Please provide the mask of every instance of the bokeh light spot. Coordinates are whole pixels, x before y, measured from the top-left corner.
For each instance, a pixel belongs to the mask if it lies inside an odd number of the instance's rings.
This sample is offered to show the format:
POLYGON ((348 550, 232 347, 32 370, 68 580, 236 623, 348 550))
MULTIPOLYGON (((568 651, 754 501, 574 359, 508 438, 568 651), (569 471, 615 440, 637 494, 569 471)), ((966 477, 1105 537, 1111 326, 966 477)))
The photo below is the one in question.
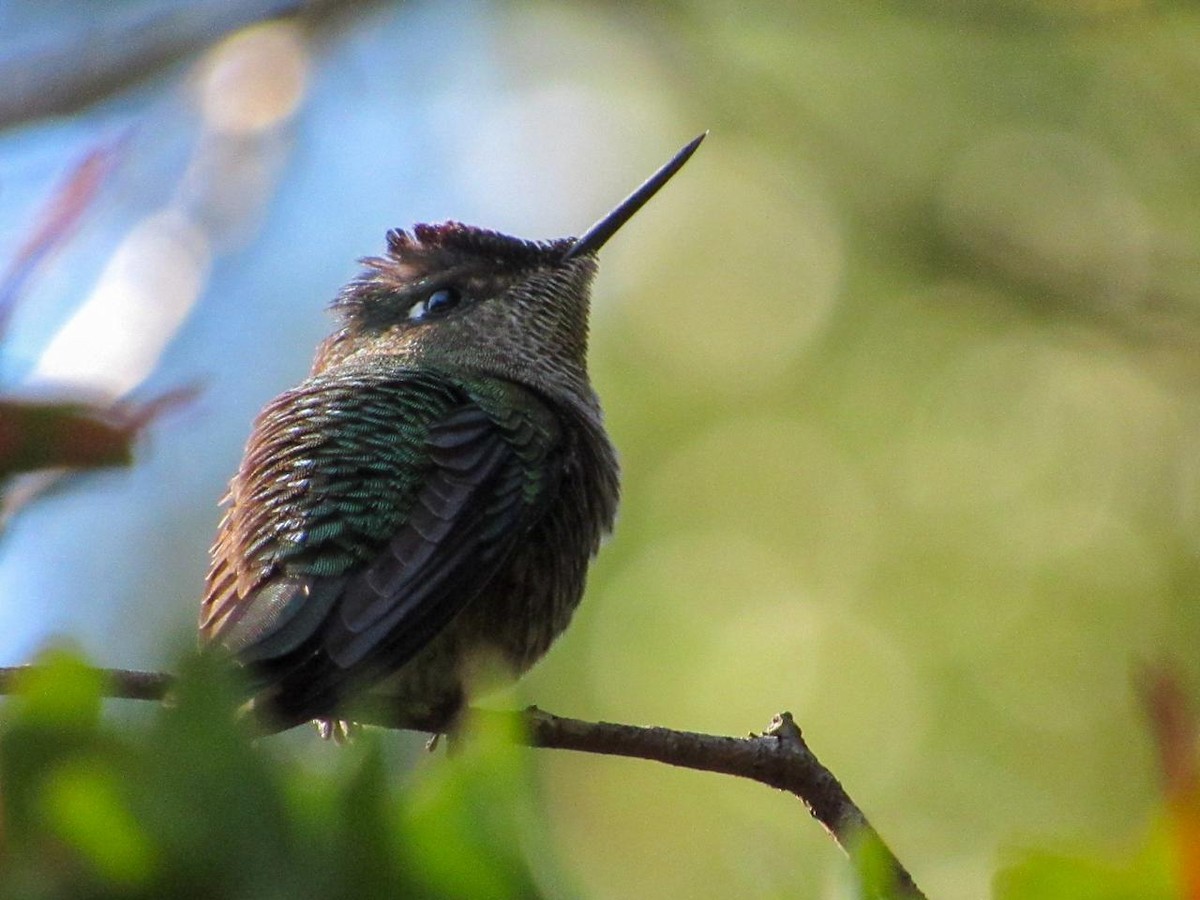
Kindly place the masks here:
POLYGON ((615 292, 647 362, 661 365, 695 391, 736 390, 759 385, 783 372, 821 333, 837 298, 845 264, 840 231, 834 212, 815 182, 787 175, 767 155, 728 140, 704 149, 704 183, 700 190, 665 190, 653 202, 664 220, 678 223, 672 231, 657 232, 640 241, 614 241, 606 263, 606 290, 615 292))
POLYGON ((1008 719, 1023 730, 1053 733, 1079 732, 1101 726, 1117 710, 1131 705, 1132 660, 1152 658, 1161 638, 1165 618, 1168 580, 1161 548, 1130 523, 1109 517, 1102 528, 1092 523, 1088 544, 1077 546, 1047 544, 1031 581, 1024 585, 1029 601, 1022 605, 1020 621, 991 647, 981 643, 969 669, 981 692, 994 706, 997 715, 1008 719), (1114 650, 1100 655, 1091 650, 1098 641, 1114 650))
MULTIPOLYGON (((706 659, 695 648, 712 645, 726 628, 738 629, 755 608, 802 607, 804 594, 784 558, 739 530, 714 530, 660 539, 609 579, 600 594, 589 601, 595 620, 592 635, 595 664, 590 668, 599 700, 608 708, 649 721, 666 721, 694 715, 693 728, 737 714, 720 710, 707 696, 692 689, 697 680, 705 680, 706 659)), ((806 681, 806 660, 796 659, 792 679, 806 681)), ((753 653, 753 640, 747 641, 747 653, 753 653)))
POLYGON ((924 506, 959 503, 998 505, 1019 499, 1074 498, 1095 508, 1102 519, 1113 501, 1141 496, 1146 490, 1164 441, 1176 439, 1182 426, 1178 410, 1164 391, 1120 353, 1097 346, 1074 347, 1071 341, 1024 336, 987 342, 949 365, 928 396, 901 449, 907 466, 898 477, 910 500, 924 506))
POLYGON ((714 530, 661 540, 621 570, 591 602, 594 613, 592 681, 602 709, 619 710, 638 721, 687 722, 689 727, 728 733, 764 725, 771 715, 787 708, 818 731, 827 750, 850 754, 861 732, 841 726, 848 718, 894 735, 874 756, 870 772, 859 774, 879 787, 907 769, 922 732, 923 709, 917 673, 894 639, 845 602, 829 601, 804 590, 790 559, 736 530, 714 530))
POLYGON ((872 494, 861 473, 829 436, 817 428, 781 417, 766 415, 729 419, 672 453, 653 474, 645 497, 638 499, 657 533, 677 533, 683 528, 723 527, 738 531, 786 554, 792 577, 814 594, 835 597, 852 596, 872 562, 879 518, 872 494))
POLYGON ((197 299, 206 280, 210 259, 210 247, 205 235, 188 220, 173 212, 162 212, 143 219, 125 237, 106 266, 92 292, 49 343, 36 364, 32 380, 72 384, 116 398, 137 386, 154 368, 163 349, 197 299))
POLYGON ((304 40, 297 27, 289 23, 272 22, 253 26, 240 31, 223 41, 209 53, 200 77, 200 95, 203 114, 209 126, 218 131, 239 132, 257 132, 273 127, 293 114, 301 102, 307 77, 308 55, 304 40))

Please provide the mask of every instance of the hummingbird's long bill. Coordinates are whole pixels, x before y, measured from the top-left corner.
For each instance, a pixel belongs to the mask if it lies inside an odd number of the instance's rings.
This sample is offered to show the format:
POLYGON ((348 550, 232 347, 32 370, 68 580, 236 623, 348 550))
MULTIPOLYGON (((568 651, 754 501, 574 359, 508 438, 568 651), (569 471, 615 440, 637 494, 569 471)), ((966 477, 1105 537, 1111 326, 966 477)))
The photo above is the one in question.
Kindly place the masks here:
POLYGON ((567 260, 596 251, 619 229, 685 164, 707 135, 707 130, 686 145, 615 208, 590 227, 565 253, 563 259, 567 260))

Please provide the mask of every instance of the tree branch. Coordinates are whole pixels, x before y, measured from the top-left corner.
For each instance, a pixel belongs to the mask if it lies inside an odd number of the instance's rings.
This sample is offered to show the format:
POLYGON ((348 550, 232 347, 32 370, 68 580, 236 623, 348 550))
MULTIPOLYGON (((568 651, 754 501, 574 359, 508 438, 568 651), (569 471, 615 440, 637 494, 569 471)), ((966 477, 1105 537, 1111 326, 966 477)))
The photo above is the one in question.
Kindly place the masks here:
MULTIPOLYGON (((596 723, 562 717, 531 707, 521 713, 523 742, 532 747, 568 750, 651 760, 680 767, 746 778, 788 792, 799 798, 845 852, 852 853, 866 846, 884 875, 876 889, 882 898, 925 898, 910 876, 833 774, 811 752, 790 712, 777 714, 764 734, 738 738, 602 722, 596 723)), ((170 674, 130 670, 100 669, 108 683, 103 694, 108 698, 159 701, 167 697, 174 679, 170 674)), ((354 708, 357 721, 383 728, 436 733, 438 729, 429 722, 401 717, 383 703, 354 708)), ((0 668, 0 695, 12 693, 16 681, 33 666, 0 668)), ((512 717, 513 713, 476 710, 478 717, 512 717)))

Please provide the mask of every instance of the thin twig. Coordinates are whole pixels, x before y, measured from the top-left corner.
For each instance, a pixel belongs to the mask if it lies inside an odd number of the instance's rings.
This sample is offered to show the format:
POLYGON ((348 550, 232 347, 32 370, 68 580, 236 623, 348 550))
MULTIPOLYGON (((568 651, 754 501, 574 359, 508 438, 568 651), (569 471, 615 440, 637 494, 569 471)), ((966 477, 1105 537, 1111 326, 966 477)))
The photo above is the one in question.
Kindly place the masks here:
MULTIPOLYGON (((520 714, 525 744, 532 747, 569 750, 658 761, 674 766, 746 778, 796 795, 847 853, 868 843, 887 874, 880 889, 881 898, 924 898, 909 873, 889 849, 835 777, 810 750, 790 712, 778 714, 764 734, 741 738, 565 718, 531 707, 520 714)), ((161 702, 168 694, 174 679, 169 674, 131 670, 102 669, 107 682, 104 697, 161 702)), ((382 703, 355 708, 355 718, 362 723, 390 729, 437 732, 432 723, 401 716, 382 703)), ((0 694, 11 693, 17 680, 33 666, 0 668, 0 694)), ((515 714, 476 710, 473 715, 481 717, 510 717, 515 714)))
MULTIPOLYGON (((107 698, 152 701, 163 701, 174 682, 174 676, 165 673, 118 669, 97 669, 96 671, 103 675, 107 683, 101 695, 107 698)), ((18 682, 39 667, 32 665, 11 667, 0 667, 0 696, 14 693, 18 682)))

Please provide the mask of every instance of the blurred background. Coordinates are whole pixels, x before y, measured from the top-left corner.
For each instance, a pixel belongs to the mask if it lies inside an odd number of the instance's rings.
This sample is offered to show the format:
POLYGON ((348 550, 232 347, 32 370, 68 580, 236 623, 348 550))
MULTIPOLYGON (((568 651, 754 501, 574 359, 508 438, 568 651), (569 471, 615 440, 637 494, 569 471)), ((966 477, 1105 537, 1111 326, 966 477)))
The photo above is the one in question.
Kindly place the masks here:
MULTIPOLYGON (((162 668, 190 643, 218 502, 260 405, 305 375, 315 344, 332 325, 324 306, 389 228, 452 218, 535 239, 579 233, 698 131, 712 133, 689 167, 604 250, 594 303, 592 369, 624 467, 624 507, 572 628, 521 687, 521 699, 565 715, 729 734, 761 729, 781 708, 793 711, 809 739, 932 897, 980 897, 1010 849, 1037 843, 1125 845, 1158 809, 1158 774, 1134 680, 1140 666, 1169 659, 1196 696, 1200 570, 1200 14, 1193 4, 1128 0, 975 0, 954 4, 858 0, 722 3, 217 2, 10 0, 0 5, 0 313, 5 394, 144 404, 182 388, 197 392, 142 431, 134 467, 12 486, 0 554, 0 664, 22 663, 45 643, 66 637, 106 666, 162 668)), ((581 897, 839 896, 846 875, 838 851, 795 800, 751 784, 644 763, 544 752, 534 755, 554 852, 581 897)), ((338 750, 306 730, 271 745, 319 771, 338 750)), ((393 735, 398 769, 408 766, 422 739, 393 735)))

